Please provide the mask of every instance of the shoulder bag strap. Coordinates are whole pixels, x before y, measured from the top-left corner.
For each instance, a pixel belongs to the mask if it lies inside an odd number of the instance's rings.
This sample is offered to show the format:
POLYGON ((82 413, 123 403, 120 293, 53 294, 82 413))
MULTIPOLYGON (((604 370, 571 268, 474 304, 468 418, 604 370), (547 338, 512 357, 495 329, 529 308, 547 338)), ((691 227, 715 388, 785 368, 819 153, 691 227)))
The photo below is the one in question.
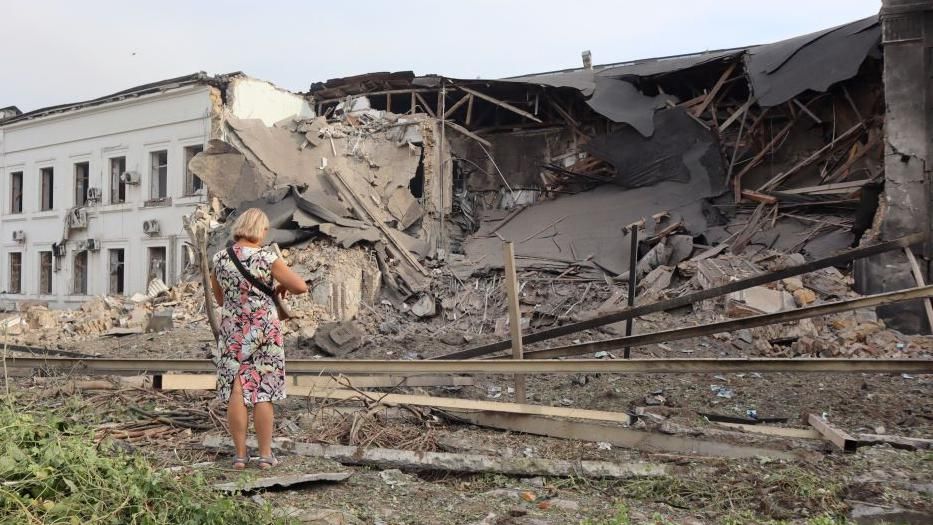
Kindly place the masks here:
POLYGON ((228 255, 240 273, 251 285, 264 294, 275 299, 275 292, 270 286, 262 282, 254 275, 246 269, 236 254, 233 248, 230 247, 226 250, 228 255))

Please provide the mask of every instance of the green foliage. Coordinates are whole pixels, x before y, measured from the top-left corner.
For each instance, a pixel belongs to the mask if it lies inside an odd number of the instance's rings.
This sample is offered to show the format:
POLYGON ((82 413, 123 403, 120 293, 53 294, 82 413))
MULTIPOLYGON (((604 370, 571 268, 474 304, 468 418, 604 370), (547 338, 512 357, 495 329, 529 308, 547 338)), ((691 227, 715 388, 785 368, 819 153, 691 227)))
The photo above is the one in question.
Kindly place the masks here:
POLYGON ((91 430, 52 413, 23 414, 4 404, 0 409, 0 523, 81 524, 136 524, 143 525, 169 523, 188 524, 252 524, 273 522, 268 509, 261 509, 239 498, 215 492, 200 474, 189 475, 155 471, 145 458, 135 455, 126 455, 110 447, 95 445, 91 430))

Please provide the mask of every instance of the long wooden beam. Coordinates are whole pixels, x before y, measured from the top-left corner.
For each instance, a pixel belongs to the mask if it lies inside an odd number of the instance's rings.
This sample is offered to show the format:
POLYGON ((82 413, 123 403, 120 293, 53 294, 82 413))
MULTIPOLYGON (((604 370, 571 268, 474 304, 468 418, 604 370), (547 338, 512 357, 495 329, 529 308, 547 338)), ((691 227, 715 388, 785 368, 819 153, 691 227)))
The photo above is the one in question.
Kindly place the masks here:
MULTIPOLYGON (((374 376, 290 375, 285 378, 287 387, 308 388, 343 388, 348 385, 357 388, 419 387, 452 386, 471 386, 475 383, 471 376, 443 375, 411 376, 374 376)), ((216 375, 212 374, 162 374, 161 379, 160 390, 214 390, 216 386, 216 375)))
POLYGON ((857 440, 846 432, 832 425, 821 416, 814 414, 808 414, 808 423, 827 440, 829 441, 839 449, 848 452, 854 451, 858 444, 857 440))
MULTIPOLYGON (((579 359, 555 360, 433 360, 410 361, 406 360, 347 360, 335 359, 289 360, 286 365, 286 373, 311 375, 343 373, 350 374, 386 374, 390 375, 458 373, 493 374, 561 374, 594 373, 646 374, 786 372, 791 373, 894 373, 933 374, 933 359, 808 359, 733 358, 727 359, 646 359, 612 360, 579 359)), ((165 372, 216 372, 213 361, 205 359, 148 359, 8 357, 5 362, 8 369, 43 369, 65 371, 84 375, 127 373, 135 374, 165 372)))
MULTIPOLYGON (((870 246, 847 250, 835 255, 773 272, 764 273, 716 287, 699 291, 664 301, 623 309, 617 312, 592 319, 523 335, 523 343, 527 345, 621 321, 653 313, 670 310, 775 281, 811 272, 820 269, 847 263, 853 260, 907 247, 925 241, 925 234, 918 233, 870 246)), ((465 359, 487 355, 511 348, 511 340, 506 340, 440 356, 435 359, 465 359)))
POLYGON ((761 457, 782 460, 792 460, 800 458, 792 452, 744 445, 734 445, 723 442, 648 432, 589 422, 558 420, 535 415, 501 414, 486 412, 455 412, 456 417, 463 419, 476 425, 558 438, 602 442, 607 442, 616 446, 654 452, 672 452, 681 454, 738 458, 761 457))
POLYGON ((416 395, 394 394, 387 394, 379 392, 365 392, 361 393, 347 389, 312 389, 306 392, 297 394, 318 398, 336 400, 348 400, 361 399, 364 394, 371 399, 388 406, 403 405, 419 406, 446 409, 488 411, 497 413, 516 414, 526 414, 542 416, 564 417, 627 424, 631 423, 631 417, 626 413, 595 410, 501 402, 416 395))
POLYGON ((530 113, 491 96, 472 89, 461 86, 458 86, 458 89, 494 104, 538 123, 543 123, 541 120, 530 113))
POLYGON ((791 322, 809 318, 906 301, 933 297, 933 285, 885 293, 780 312, 742 318, 716 323, 694 326, 638 335, 565 346, 523 353, 526 359, 547 359, 559 357, 574 356, 629 347, 673 341, 781 323, 791 322))

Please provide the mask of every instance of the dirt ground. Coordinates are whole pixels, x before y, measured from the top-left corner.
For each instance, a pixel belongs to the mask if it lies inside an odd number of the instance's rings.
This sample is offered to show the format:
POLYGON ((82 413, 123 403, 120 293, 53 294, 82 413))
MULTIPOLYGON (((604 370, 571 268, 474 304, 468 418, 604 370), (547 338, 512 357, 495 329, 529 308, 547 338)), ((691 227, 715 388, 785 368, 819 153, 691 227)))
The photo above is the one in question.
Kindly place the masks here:
MULTIPOLYGON (((896 374, 746 374, 621 375, 617 374, 537 375, 527 377, 529 403, 563 407, 651 413, 635 422, 635 428, 721 442, 808 453, 805 460, 790 462, 759 459, 729 459, 635 451, 593 442, 564 440, 482 428, 451 421, 436 413, 417 419, 371 419, 354 441, 340 430, 345 423, 320 419, 321 402, 294 396, 279 406, 277 435, 307 441, 567 460, 648 461, 669 466, 670 476, 609 480, 424 472, 396 472, 288 455, 276 473, 352 470, 353 475, 344 482, 312 484, 239 496, 274 506, 288 522, 331 524, 630 524, 846 523, 845 517, 869 509, 912 509, 926 522, 933 514, 933 452, 898 450, 887 445, 867 447, 843 455, 821 440, 791 440, 743 433, 711 423, 702 414, 783 418, 774 425, 805 428, 805 414, 819 414, 846 431, 933 439, 933 377, 896 374)), ((139 417, 127 407, 138 406, 154 411, 185 407, 213 415, 205 428, 129 443, 136 450, 185 475, 192 469, 223 480, 266 476, 253 467, 244 474, 228 470, 229 454, 200 446, 205 433, 223 433, 223 410, 210 393, 121 390, 115 393, 81 392, 73 395, 20 378, 21 395, 38 406, 78 403, 82 414, 95 424, 118 425, 139 417)), ((501 290, 477 282, 474 289, 487 292, 462 300, 476 306, 461 316, 457 308, 445 309, 434 319, 419 320, 384 303, 362 310, 357 320, 364 333, 363 345, 347 359, 425 359, 499 339, 495 331, 504 312, 501 290)), ((97 356, 149 358, 208 358, 214 340, 201 319, 164 332, 113 337, 88 337, 57 344, 64 350, 97 356)), ((775 331, 725 334, 633 348, 633 357, 760 357, 791 348, 759 343, 765 337, 801 329, 795 324, 775 331)), ((554 290, 552 283, 524 290, 536 329, 560 321, 584 319, 619 291, 605 284, 578 283, 554 290)), ((876 329, 854 342, 861 352, 881 356, 907 352, 915 357, 929 357, 933 339, 876 329)), ((497 401, 514 401, 510 377, 474 376, 474 386, 394 389, 390 391, 497 401)), ((635 334, 721 320, 716 310, 686 310, 648 315, 635 321, 635 334)), ((624 326, 610 325, 530 346, 529 350, 616 337, 624 326)), ((815 321, 814 329, 838 345, 842 334, 862 313, 815 321)), ((288 359, 310 359, 322 354, 295 328, 285 340, 288 359)), ((831 350, 846 356, 844 344, 831 350)))

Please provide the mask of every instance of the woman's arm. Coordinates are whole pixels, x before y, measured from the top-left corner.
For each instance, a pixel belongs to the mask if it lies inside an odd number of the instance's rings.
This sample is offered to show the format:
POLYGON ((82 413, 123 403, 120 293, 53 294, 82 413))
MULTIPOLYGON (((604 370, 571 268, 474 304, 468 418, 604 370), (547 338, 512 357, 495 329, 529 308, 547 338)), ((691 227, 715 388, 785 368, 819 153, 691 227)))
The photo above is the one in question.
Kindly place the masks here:
POLYGON ((215 274, 211 272, 211 285, 213 294, 215 301, 218 306, 222 306, 224 301, 222 288, 216 278, 215 274))
POLYGON ((273 278, 280 284, 276 287, 276 291, 284 296, 284 291, 294 294, 302 294, 308 292, 308 287, 304 280, 287 266, 288 265, 280 258, 274 261, 271 267, 271 271, 273 278))

